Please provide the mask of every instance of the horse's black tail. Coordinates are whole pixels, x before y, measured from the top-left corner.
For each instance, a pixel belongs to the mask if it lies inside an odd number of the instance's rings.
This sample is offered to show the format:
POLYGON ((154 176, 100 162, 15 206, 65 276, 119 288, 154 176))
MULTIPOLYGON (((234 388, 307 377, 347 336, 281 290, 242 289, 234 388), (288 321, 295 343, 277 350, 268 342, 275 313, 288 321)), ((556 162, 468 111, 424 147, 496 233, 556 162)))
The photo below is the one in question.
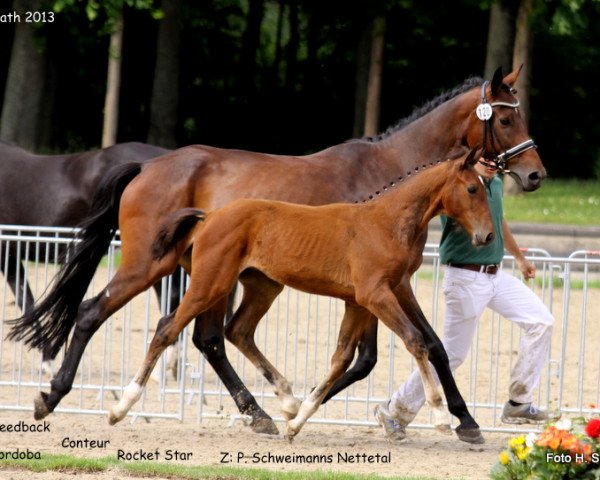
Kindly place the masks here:
POLYGON ((184 208, 174 212, 167 217, 160 228, 152 247, 153 255, 155 260, 160 260, 170 251, 177 246, 178 243, 187 236, 192 228, 200 221, 204 221, 207 215, 203 211, 193 208, 184 208))
POLYGON ((49 293, 37 306, 25 312, 23 316, 9 322, 13 325, 8 335, 9 340, 24 340, 29 346, 43 349, 54 358, 66 340, 76 318, 79 306, 83 299, 99 263, 107 251, 118 227, 118 213, 121 197, 125 188, 141 171, 141 163, 130 163, 113 167, 103 178, 97 189, 92 202, 90 215, 80 224, 81 230, 76 236, 75 245, 56 276, 49 293))

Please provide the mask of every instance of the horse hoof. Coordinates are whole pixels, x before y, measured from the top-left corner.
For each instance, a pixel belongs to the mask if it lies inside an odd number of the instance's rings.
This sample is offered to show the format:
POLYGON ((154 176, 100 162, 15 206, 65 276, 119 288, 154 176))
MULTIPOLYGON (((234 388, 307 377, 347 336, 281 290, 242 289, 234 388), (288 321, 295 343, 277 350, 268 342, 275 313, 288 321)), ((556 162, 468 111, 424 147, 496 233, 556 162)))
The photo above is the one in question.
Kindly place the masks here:
POLYGON ((441 424, 439 425, 435 425, 435 429, 439 432, 446 435, 451 435, 452 433, 451 428, 449 424, 441 424))
POLYGON ((461 428, 459 425, 456 429, 457 437, 462 441, 473 444, 481 444, 485 443, 485 441, 479 429, 480 428, 461 428))
POLYGON ((40 420, 46 417, 49 413, 53 412, 48 407, 46 403, 47 394, 43 392, 39 392, 37 396, 34 399, 34 420, 40 420))
POLYGON ((113 410, 110 410, 108 416, 108 422, 110 426, 114 425, 123 419, 124 416, 122 415, 118 415, 113 412, 113 410))
POLYGON ((250 426, 253 432, 260 434, 277 435, 280 433, 274 422, 271 418, 254 418, 251 423, 250 426))

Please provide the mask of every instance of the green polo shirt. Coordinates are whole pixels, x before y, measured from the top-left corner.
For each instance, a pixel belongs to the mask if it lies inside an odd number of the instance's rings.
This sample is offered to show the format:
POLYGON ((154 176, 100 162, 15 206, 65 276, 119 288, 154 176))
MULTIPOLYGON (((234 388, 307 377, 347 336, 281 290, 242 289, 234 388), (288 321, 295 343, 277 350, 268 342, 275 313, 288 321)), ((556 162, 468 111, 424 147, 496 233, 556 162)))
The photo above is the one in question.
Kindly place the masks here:
POLYGON ((453 219, 443 215, 441 216, 442 228, 442 234, 440 244, 440 259, 443 264, 453 263, 458 264, 479 264, 483 265, 500 263, 504 255, 504 242, 502 232, 503 209, 502 204, 502 196, 503 190, 502 181, 495 175, 489 182, 485 182, 486 191, 495 230, 493 242, 486 246, 476 247, 472 245, 471 238, 460 224, 453 219))

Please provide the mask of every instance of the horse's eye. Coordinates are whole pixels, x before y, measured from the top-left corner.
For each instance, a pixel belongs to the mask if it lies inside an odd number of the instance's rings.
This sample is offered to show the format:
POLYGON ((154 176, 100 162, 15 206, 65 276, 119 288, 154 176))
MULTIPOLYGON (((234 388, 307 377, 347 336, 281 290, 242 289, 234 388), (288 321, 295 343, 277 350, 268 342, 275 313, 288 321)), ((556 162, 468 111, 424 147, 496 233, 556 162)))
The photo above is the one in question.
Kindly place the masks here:
POLYGON ((467 188, 467 190, 469 194, 473 194, 476 193, 477 189, 477 186, 473 185, 469 185, 467 188))
POLYGON ((505 126, 511 125, 510 124, 510 118, 506 117, 504 117, 500 119, 500 123, 505 126))

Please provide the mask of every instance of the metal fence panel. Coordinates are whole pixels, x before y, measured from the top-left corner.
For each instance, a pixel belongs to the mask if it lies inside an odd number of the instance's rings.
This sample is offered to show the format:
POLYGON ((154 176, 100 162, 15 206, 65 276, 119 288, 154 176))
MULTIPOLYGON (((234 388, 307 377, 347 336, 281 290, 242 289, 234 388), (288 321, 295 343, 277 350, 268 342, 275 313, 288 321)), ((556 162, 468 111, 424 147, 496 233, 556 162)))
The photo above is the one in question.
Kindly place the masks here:
MULTIPOLYGON (((537 392, 537 402, 541 407, 570 414, 590 414, 600 403, 600 331, 590 325, 592 308, 599 308, 600 252, 579 251, 567 258, 554 258, 542 249, 528 249, 525 254, 536 262, 539 278, 528 283, 553 313, 556 321, 548 364, 537 392)), ((167 305, 169 279, 163 279, 163 298, 157 299, 152 291, 141 294, 110 318, 96 334, 86 349, 73 389, 62 401, 56 411, 98 414, 105 414, 133 376, 142 359, 155 327, 167 305)), ((255 342, 270 360, 292 383, 295 395, 303 399, 326 373, 335 345, 344 307, 340 300, 309 295, 286 288, 260 323, 255 342)), ((498 421, 507 394, 509 373, 515 361, 520 334, 518 327, 488 310, 480 320, 471 351, 463 366, 456 371, 457 383, 471 411, 483 429, 514 431, 498 421)), ((186 328, 176 349, 178 357, 178 375, 174 380, 158 371, 131 416, 202 420, 209 417, 227 417, 231 422, 243 419, 212 369, 192 345, 186 328)), ((6 274, 0 284, 1 334, 4 340, 9 329, 5 321, 20 316, 23 298, 8 287, 7 278, 12 277, 21 284, 27 279, 35 298, 41 297, 57 271, 59 254, 71 240, 72 229, 0 226, 0 265, 6 274), (22 272, 12 259, 25 259, 22 272)), ((360 425, 375 425, 371 413, 374 405, 389 396, 415 366, 402 344, 387 328, 380 324, 378 344, 378 363, 368 378, 351 386, 320 408, 311 421, 315 422, 360 425)), ((7 410, 32 410, 32 400, 37 390, 48 390, 50 377, 41 371, 40 352, 28 350, 22 343, 3 340, 0 346, 0 408, 7 410)), ((423 266, 413 278, 413 288, 425 314, 437 331, 441 331, 444 309, 441 281, 444 267, 440 265, 436 245, 427 245, 423 266)), ((227 351, 232 365, 266 411, 280 421, 279 405, 270 385, 235 348, 228 344, 227 351)), ((87 295, 91 297, 102 289, 115 272, 119 259, 119 241, 114 241, 96 274, 87 295)), ((414 422, 415 427, 430 428, 431 420, 426 406, 414 422)), ((520 275, 511 256, 504 259, 504 269, 520 275)), ((62 352, 54 363, 57 369, 62 357, 62 352)), ((165 371, 163 358, 159 366, 165 371)))

